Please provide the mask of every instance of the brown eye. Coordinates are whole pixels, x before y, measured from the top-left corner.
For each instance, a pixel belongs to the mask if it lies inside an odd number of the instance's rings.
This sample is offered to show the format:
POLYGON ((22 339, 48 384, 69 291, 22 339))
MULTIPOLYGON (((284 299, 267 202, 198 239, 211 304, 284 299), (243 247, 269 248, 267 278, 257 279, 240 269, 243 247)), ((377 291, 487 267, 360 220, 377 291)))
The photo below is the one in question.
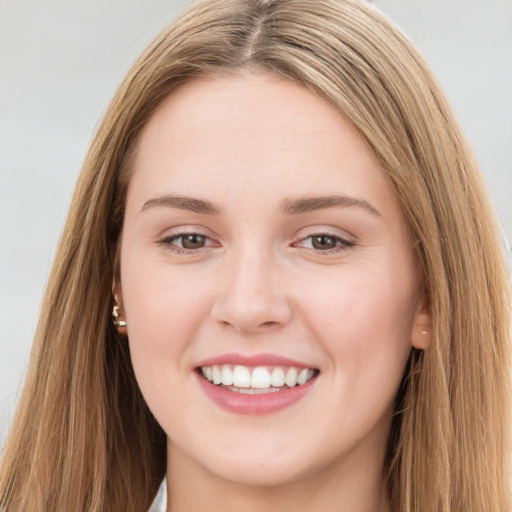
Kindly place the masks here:
POLYGON ((337 247, 339 240, 339 238, 328 235, 317 235, 311 237, 311 244, 314 249, 321 250, 327 250, 332 249, 337 247))
POLYGON ((168 251, 177 254, 183 255, 202 254, 205 250, 210 249, 215 247, 219 247, 219 244, 203 234, 195 232, 186 232, 166 237, 158 241, 158 244, 164 247, 168 251))
POLYGON ((323 255, 327 256, 341 253, 354 246, 354 242, 344 239, 339 236, 326 233, 318 233, 306 237, 293 244, 296 247, 301 247, 314 252, 318 255, 323 255))
POLYGON ((206 237, 203 235, 193 233, 191 234, 182 235, 178 238, 181 238, 181 244, 184 249, 196 249, 203 248, 206 243, 206 237))

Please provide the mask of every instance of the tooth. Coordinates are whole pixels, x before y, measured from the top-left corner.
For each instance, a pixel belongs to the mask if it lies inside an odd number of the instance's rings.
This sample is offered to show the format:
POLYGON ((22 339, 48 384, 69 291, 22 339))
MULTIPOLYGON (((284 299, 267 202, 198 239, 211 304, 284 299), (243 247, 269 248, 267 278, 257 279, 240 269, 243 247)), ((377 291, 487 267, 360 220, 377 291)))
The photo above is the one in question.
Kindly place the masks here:
POLYGON ((306 383, 308 379, 308 369, 302 369, 299 374, 297 378, 297 384, 301 385, 306 383))
POLYGON ((256 390, 252 388, 242 388, 244 389, 239 389, 239 393, 246 394, 254 394, 256 390))
POLYGON ((295 368, 291 367, 287 372, 285 381, 286 385, 290 387, 294 387, 297 383, 297 371, 295 368))
POLYGON ((266 389, 270 387, 271 381, 270 373, 268 371, 265 367, 255 367, 252 373, 251 380, 251 387, 258 389, 266 389))
POLYGON ((222 368, 221 376, 221 380, 223 385, 229 386, 233 384, 233 373, 228 365, 223 365, 222 368))
POLYGON ((271 385, 275 387, 280 387, 284 385, 285 383, 285 376, 284 372, 281 368, 277 367, 273 370, 271 378, 271 385))
MULTIPOLYGON (((249 368, 240 365, 231 370, 231 365, 214 365, 201 367, 201 372, 204 377, 216 385, 222 384, 226 386, 233 386, 237 388, 246 388, 240 391, 243 392, 253 394, 253 392, 246 389, 253 389, 271 391, 276 391, 285 384, 289 387, 293 387, 297 385, 302 385, 315 376, 315 370, 304 368, 300 370, 293 367, 289 367, 286 373, 282 367, 275 367, 272 372, 269 372, 266 367, 257 367, 252 370, 252 375, 249 368)), ((263 392, 257 391, 258 395, 263 392)))
POLYGON ((217 385, 221 383, 222 381, 222 375, 220 370, 218 366, 214 364, 213 369, 213 374, 212 372, 213 380, 213 384, 217 385))
POLYGON ((246 367, 242 366, 235 366, 233 373, 233 385, 240 388, 250 388, 251 384, 251 376, 249 371, 246 367))
POLYGON ((264 389, 254 389, 254 394, 266 394, 271 393, 276 391, 280 391, 276 388, 268 388, 264 389))

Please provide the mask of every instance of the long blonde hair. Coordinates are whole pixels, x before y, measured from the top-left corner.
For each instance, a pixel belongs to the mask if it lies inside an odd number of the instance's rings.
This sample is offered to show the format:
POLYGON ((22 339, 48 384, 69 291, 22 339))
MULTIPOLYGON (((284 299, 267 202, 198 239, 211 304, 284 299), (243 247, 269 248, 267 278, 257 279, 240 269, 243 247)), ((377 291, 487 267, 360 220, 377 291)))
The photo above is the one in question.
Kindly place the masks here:
POLYGON ((35 338, 28 375, 4 455, 0 477, 0 508, 13 512, 60 510, 68 512, 143 511, 148 507, 165 472, 165 436, 143 401, 133 374, 127 345, 118 335, 110 320, 117 240, 121 231, 131 157, 138 133, 164 98, 180 85, 196 76, 235 73, 242 68, 259 67, 271 70, 312 90, 342 111, 374 149, 400 200, 416 244, 416 253, 430 307, 433 328, 431 348, 412 351, 398 396, 385 469, 393 509, 407 512, 510 511, 508 480, 509 438, 509 332, 510 302, 508 279, 496 223, 475 159, 441 90, 423 59, 399 30, 363 0, 206 0, 191 7, 157 38, 135 64, 112 101, 86 158, 50 277, 35 338))

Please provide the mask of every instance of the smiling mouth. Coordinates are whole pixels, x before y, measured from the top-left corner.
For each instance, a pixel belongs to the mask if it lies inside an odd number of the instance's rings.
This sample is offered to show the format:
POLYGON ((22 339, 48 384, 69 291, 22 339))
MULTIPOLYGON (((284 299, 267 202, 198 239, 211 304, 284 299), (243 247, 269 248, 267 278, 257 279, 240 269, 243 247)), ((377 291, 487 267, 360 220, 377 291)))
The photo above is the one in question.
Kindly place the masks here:
POLYGON ((318 370, 311 368, 304 368, 289 366, 260 366, 254 367, 238 365, 223 364, 219 365, 200 366, 199 370, 203 377, 211 383, 222 388, 235 392, 245 394, 264 394, 277 392, 304 385, 318 374, 318 370))

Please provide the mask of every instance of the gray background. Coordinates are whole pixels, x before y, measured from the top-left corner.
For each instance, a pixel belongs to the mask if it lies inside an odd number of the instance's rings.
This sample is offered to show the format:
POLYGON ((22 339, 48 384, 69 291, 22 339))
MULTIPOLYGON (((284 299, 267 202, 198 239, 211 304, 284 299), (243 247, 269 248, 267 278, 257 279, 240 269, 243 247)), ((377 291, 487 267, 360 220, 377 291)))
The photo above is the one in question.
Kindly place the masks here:
MULTIPOLYGON (((113 93, 135 58, 159 31, 185 4, 185 0, 48 0, 0 0, 0 444, 4 438, 21 385, 37 320, 42 294, 79 170, 96 127, 113 93)), ((400 24, 422 50, 445 89, 477 154, 508 239, 512 239, 512 0, 382 0, 373 2, 400 24)))

